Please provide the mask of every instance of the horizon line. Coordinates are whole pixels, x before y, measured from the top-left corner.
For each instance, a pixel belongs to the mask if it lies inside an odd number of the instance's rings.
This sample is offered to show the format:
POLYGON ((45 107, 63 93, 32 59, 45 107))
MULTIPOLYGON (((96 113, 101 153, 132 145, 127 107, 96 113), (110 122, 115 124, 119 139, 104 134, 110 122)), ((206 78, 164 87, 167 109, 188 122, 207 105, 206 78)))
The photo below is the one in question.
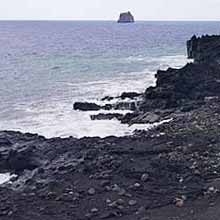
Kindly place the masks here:
MULTIPOLYGON (((104 20, 96 19, 0 19, 0 22, 5 21, 78 21, 95 22, 99 21, 112 22, 117 22, 117 20, 113 20, 103 19, 104 20)), ((153 19, 143 20, 139 19, 141 20, 135 20, 135 22, 220 22, 220 19, 175 19, 153 19)))

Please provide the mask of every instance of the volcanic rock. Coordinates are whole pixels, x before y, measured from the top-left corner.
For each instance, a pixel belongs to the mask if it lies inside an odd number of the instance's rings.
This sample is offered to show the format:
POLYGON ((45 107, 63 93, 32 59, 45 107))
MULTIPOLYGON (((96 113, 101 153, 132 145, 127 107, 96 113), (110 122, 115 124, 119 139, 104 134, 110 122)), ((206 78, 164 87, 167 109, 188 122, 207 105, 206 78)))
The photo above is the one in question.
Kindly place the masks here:
POLYGON ((73 106, 74 111, 75 110, 88 111, 97 111, 101 109, 101 106, 98 105, 94 103, 82 102, 75 102, 73 106))
POLYGON ((97 115, 92 115, 90 116, 91 120, 111 120, 115 118, 116 119, 121 120, 123 118, 123 114, 115 113, 109 113, 107 114, 101 113, 97 115))
POLYGON ((126 13, 121 13, 119 18, 118 23, 133 23, 134 22, 134 18, 132 14, 130 13, 132 12, 124 12, 126 13))
POLYGON ((212 64, 219 66, 220 64, 220 36, 218 35, 208 36, 208 35, 200 37, 196 37, 195 35, 188 41, 187 42, 187 51, 188 57, 194 59, 194 62, 197 63, 208 63, 209 65, 212 64))

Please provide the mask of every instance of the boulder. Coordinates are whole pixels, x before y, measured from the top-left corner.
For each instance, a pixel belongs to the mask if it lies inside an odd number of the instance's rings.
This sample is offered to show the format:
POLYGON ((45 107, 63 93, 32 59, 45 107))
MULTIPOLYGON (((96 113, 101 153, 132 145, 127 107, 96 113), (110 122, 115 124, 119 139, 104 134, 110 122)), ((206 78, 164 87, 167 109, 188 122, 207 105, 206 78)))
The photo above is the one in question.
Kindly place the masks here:
POLYGON ((114 97, 109 96, 105 96, 105 97, 100 100, 103 101, 110 101, 114 99, 114 97))
POLYGON ((121 123, 127 124, 125 123, 130 123, 131 120, 139 115, 139 114, 135 112, 133 113, 128 113, 122 117, 124 118, 121 119, 121 123))
POLYGON ((32 170, 40 166, 39 158, 36 158, 36 156, 34 156, 33 149, 32 149, 29 147, 24 146, 23 148, 15 150, 14 149, 10 150, 6 160, 7 166, 5 166, 11 170, 13 170, 16 172, 20 172, 26 170, 32 170))
POLYGON ((114 118, 119 120, 122 119, 123 115, 124 114, 114 113, 109 113, 107 114, 101 113, 97 115, 92 115, 90 116, 91 120, 110 120, 114 119, 114 118))
POLYGON ((133 124, 140 124, 153 123, 158 122, 160 120, 160 116, 151 112, 146 112, 148 113, 141 114, 138 116, 130 120, 130 123, 133 124))
POLYGON ((125 98, 133 99, 142 95, 140 93, 132 92, 123 92, 120 97, 122 99, 127 99, 125 98))
POLYGON ((75 102, 73 106, 74 111, 75 110, 88 111, 97 111, 101 109, 101 106, 98 105, 94 103, 82 102, 75 102))

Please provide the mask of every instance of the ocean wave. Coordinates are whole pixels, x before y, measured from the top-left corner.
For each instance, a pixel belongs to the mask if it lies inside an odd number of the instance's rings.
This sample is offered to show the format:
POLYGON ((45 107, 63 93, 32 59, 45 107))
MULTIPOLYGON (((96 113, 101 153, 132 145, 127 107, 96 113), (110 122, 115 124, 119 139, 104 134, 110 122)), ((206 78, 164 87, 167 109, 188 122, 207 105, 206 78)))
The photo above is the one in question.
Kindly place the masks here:
POLYGON ((187 62, 191 62, 192 60, 187 58, 185 55, 181 55, 174 55, 154 57, 144 56, 139 55, 135 56, 130 56, 124 59, 125 62, 133 63, 140 62, 151 66, 155 69, 156 68, 160 68, 164 66, 167 67, 172 66, 173 68, 177 68, 181 67, 187 63, 187 62))
MULTIPOLYGON (((41 100, 40 102, 28 103, 20 103, 14 106, 14 112, 19 112, 19 117, 16 115, 10 119, 9 117, 5 120, 1 120, 0 129, 18 130, 24 132, 38 133, 47 137, 52 137, 56 136, 65 137, 72 136, 80 138, 86 136, 97 136, 104 137, 112 135, 119 136, 128 135, 132 134, 135 129, 148 129, 153 125, 134 125, 130 127, 116 120, 104 121, 93 121, 89 118, 91 114, 105 113, 105 111, 95 112, 85 112, 73 111, 72 106, 75 101, 85 101, 94 102, 98 104, 105 104, 105 102, 101 102, 100 99, 108 95, 113 96, 117 96, 124 92, 143 92, 147 87, 155 85, 155 71, 153 71, 152 66, 156 69, 164 67, 180 67, 189 61, 184 56, 180 55, 178 56, 166 56, 155 58, 142 58, 151 63, 148 67, 138 72, 122 72, 115 77, 93 81, 76 83, 70 82, 67 83, 63 82, 65 87, 67 87, 72 91, 68 96, 61 100, 57 98, 41 100)), ((128 113, 124 111, 112 111, 119 113, 128 113)), ((116 102, 118 100, 113 100, 112 103, 116 102)))

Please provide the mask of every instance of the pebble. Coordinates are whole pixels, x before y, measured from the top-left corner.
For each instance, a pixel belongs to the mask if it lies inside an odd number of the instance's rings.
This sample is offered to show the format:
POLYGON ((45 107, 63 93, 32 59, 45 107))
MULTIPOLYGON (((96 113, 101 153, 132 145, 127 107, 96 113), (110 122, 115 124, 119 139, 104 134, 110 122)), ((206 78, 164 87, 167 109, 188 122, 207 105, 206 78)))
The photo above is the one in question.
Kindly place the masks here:
POLYGON ((9 211, 8 214, 8 216, 12 216, 13 215, 13 211, 9 211))
POLYGON ((176 198, 175 201, 175 205, 180 208, 181 206, 182 208, 184 204, 184 200, 179 198, 176 198))
POLYGON ((141 176, 141 180, 142 182, 146 182, 149 178, 149 174, 146 173, 141 176))
POLYGON ((122 199, 118 199, 116 202, 117 204, 122 205, 126 202, 122 199))
POLYGON ((135 182, 134 187, 138 188, 142 185, 140 183, 136 183, 135 182))
POLYGON ((215 187, 209 187, 208 190, 209 193, 215 193, 216 191, 215 187))
POLYGON ((213 203, 212 201, 209 205, 210 207, 214 207, 215 205, 214 201, 213 203))
POLYGON ((91 213, 97 213, 98 211, 98 209, 96 208, 92 208, 91 211, 91 213))
POLYGON ((106 203, 109 203, 107 204, 111 203, 111 200, 110 199, 106 199, 106 203))
POLYGON ((104 180, 102 181, 101 181, 100 185, 103 187, 107 186, 108 184, 109 186, 110 181, 108 180, 104 180))
POLYGON ((116 184, 115 184, 112 189, 112 191, 117 192, 118 192, 122 189, 116 184))
POLYGON ((122 188, 122 190, 121 188, 118 192, 118 195, 122 196, 126 194, 126 190, 122 188))
POLYGON ((144 206, 141 206, 141 208, 140 206, 136 212, 137 215, 144 213, 146 210, 144 206))
POLYGON ((135 200, 129 200, 128 204, 131 206, 135 206, 137 203, 137 201, 135 200))
POLYGON ((95 190, 94 188, 90 188, 88 191, 89 196, 90 195, 94 195, 96 191, 95 190))

